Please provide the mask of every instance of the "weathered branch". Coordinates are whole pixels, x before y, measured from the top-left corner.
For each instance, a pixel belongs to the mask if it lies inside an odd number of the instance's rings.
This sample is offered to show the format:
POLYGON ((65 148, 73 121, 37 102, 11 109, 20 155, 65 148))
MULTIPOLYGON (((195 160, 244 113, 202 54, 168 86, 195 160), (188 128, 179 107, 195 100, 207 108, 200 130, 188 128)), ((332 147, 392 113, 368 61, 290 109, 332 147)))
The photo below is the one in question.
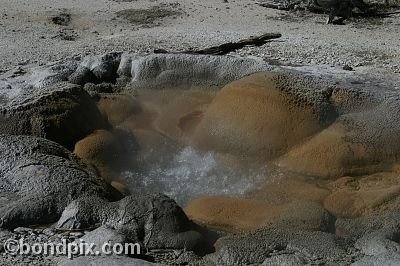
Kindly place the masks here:
MULTIPOLYGON (((190 50, 179 52, 171 52, 178 54, 190 54, 213 55, 224 55, 237 50, 241 49, 246 46, 259 46, 263 45, 273 39, 280 38, 282 35, 279 33, 267 33, 262 35, 241 40, 237 42, 233 42, 225 43, 221 45, 208 48, 199 50, 190 50)), ((165 50, 161 49, 156 49, 153 53, 172 53, 165 50)))

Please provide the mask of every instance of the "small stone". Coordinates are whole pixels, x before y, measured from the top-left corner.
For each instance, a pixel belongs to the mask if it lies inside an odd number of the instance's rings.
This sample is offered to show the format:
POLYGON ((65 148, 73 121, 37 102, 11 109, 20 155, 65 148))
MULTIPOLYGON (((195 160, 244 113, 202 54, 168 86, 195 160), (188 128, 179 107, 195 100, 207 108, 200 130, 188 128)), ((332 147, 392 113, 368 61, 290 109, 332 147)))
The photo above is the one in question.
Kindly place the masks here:
POLYGON ((350 66, 346 64, 346 65, 343 66, 343 70, 349 71, 353 71, 353 68, 350 66))
POLYGON ((78 238, 83 236, 84 234, 81 232, 72 232, 68 235, 71 237, 75 237, 78 238))
POLYGON ((47 228, 43 230, 43 234, 44 234, 48 236, 54 236, 56 234, 54 230, 50 228, 47 228))
POLYGON ((18 233, 27 233, 33 231, 29 228, 23 227, 19 227, 13 230, 15 231, 13 232, 18 233))

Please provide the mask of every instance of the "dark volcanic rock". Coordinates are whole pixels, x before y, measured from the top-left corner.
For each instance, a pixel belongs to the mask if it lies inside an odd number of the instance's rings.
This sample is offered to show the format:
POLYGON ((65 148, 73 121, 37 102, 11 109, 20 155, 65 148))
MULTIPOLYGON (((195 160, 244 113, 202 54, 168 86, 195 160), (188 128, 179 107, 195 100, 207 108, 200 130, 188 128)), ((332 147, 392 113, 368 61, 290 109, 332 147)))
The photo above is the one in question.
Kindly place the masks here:
POLYGON ((52 22, 57 25, 66 26, 68 26, 70 24, 71 20, 71 14, 66 13, 62 13, 58 15, 51 18, 52 22))
POLYGON ((20 94, 0 108, 0 134, 32 135, 49 139, 54 141, 68 148, 72 148, 75 143, 92 132, 96 129, 107 128, 108 126, 95 104, 90 97, 88 93, 78 86, 65 83, 59 83, 52 86, 41 89, 22 89, 20 94))
POLYGON ((81 75, 92 79, 92 75, 99 80, 103 81, 114 81, 117 77, 117 72, 121 59, 121 53, 114 52, 116 53, 109 53, 102 56, 89 56, 84 59, 81 64, 78 68, 74 75, 81 73, 81 75), (87 73, 87 69, 91 71, 87 73))
POLYGON ((202 234, 198 232, 199 228, 187 218, 182 209, 177 205, 175 201, 161 194, 136 194, 138 195, 126 197, 118 202, 108 202, 97 197, 83 198, 73 202, 66 208, 58 222, 58 227, 69 229, 76 229, 85 228, 95 224, 101 223, 112 227, 125 235, 133 242, 139 242, 143 243, 144 247, 151 249, 163 249, 165 248, 195 250, 202 251, 205 249, 202 234))
POLYGON ((47 224, 57 221, 65 207, 73 200, 90 195, 97 195, 101 197, 111 198, 111 194, 118 195, 110 186, 92 174, 81 169, 68 150, 51 141, 30 136, 4 136, 0 137, 0 195, 8 199, 8 203, 0 206, 0 228, 12 229, 17 227, 38 224, 47 224))
POLYGON ((94 83, 98 82, 97 77, 92 73, 90 69, 84 66, 79 66, 73 74, 72 74, 68 77, 68 81, 74 84, 83 85, 87 83, 94 83))

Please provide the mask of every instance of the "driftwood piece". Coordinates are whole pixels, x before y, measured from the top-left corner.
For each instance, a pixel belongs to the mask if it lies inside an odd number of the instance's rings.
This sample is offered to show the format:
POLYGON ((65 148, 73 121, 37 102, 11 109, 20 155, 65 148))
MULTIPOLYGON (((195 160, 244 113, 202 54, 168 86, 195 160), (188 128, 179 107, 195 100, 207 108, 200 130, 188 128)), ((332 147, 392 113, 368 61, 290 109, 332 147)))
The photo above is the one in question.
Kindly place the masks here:
MULTIPOLYGON (((282 35, 279 33, 267 33, 262 35, 241 40, 237 42, 233 42, 225 43, 221 45, 208 48, 199 50, 188 50, 180 52, 171 52, 177 54, 189 54, 212 55, 224 55, 237 50, 241 49, 246 46, 259 46, 263 45, 273 39, 280 38, 282 35)), ((156 49, 153 53, 172 53, 162 49, 156 49)))

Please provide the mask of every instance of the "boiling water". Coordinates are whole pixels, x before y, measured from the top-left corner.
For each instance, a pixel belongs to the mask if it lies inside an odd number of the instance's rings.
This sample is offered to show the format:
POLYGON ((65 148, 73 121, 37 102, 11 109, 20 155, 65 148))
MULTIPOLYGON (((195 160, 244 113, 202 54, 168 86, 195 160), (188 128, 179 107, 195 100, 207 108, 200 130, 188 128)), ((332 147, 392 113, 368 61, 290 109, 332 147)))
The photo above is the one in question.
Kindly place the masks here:
POLYGON ((143 167, 141 171, 124 172, 120 178, 127 184, 131 191, 161 192, 173 198, 183 206, 192 199, 203 196, 216 195, 225 195, 234 196, 241 195, 265 179, 265 166, 255 165, 253 163, 241 161, 241 163, 227 163, 227 159, 223 156, 214 152, 200 152, 190 147, 186 147, 172 154, 148 154, 142 155, 143 163, 147 162, 147 166, 143 167))
POLYGON ((200 151, 188 146, 186 137, 191 135, 192 125, 196 125, 198 116, 192 114, 201 114, 211 102, 216 94, 216 90, 200 89, 183 90, 177 89, 170 89, 166 90, 139 90, 135 98, 141 103, 143 111, 127 120, 124 125, 132 131, 144 144, 140 150, 138 162, 134 170, 122 173, 120 178, 128 187, 131 192, 159 192, 174 198, 182 207, 191 200, 202 196, 219 195, 225 195, 234 196, 241 195, 265 179, 265 163, 258 164, 250 160, 239 159, 231 155, 224 155, 211 151, 200 151), (154 140, 144 140, 138 134, 138 129, 144 129, 149 134, 155 135, 162 139, 161 143, 167 143, 160 146, 154 140), (146 121, 143 126, 137 121, 146 121), (182 127, 182 121, 188 122, 182 127))

